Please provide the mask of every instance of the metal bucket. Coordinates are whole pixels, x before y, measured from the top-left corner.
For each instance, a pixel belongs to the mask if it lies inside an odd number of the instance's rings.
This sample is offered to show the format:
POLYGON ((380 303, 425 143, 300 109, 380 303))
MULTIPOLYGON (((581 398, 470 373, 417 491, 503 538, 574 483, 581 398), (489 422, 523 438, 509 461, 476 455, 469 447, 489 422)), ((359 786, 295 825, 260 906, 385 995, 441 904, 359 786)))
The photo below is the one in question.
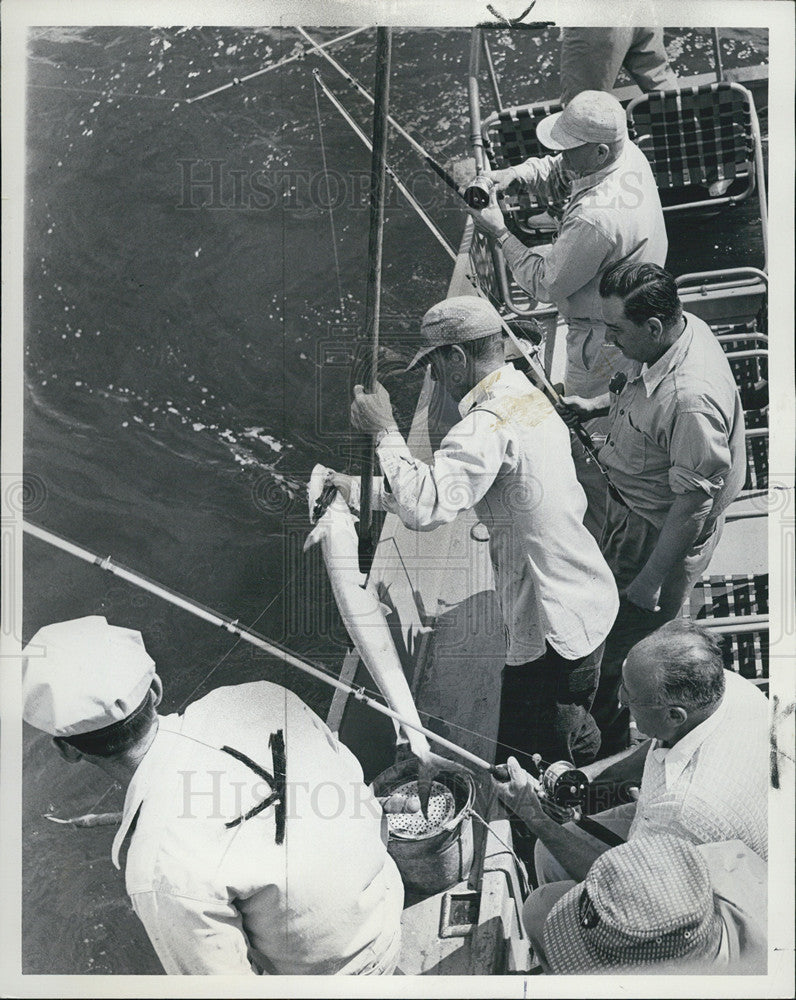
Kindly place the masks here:
MULTIPOLYGON (((406 888, 423 895, 428 895, 444 890, 468 877, 473 859, 473 831, 469 810, 475 798, 475 782, 468 772, 450 770, 436 775, 432 787, 427 820, 421 813, 387 815, 389 831, 388 851, 397 864, 406 888)), ((409 760, 394 765, 383 772, 373 781, 373 788, 377 795, 416 794, 417 762, 409 760)))

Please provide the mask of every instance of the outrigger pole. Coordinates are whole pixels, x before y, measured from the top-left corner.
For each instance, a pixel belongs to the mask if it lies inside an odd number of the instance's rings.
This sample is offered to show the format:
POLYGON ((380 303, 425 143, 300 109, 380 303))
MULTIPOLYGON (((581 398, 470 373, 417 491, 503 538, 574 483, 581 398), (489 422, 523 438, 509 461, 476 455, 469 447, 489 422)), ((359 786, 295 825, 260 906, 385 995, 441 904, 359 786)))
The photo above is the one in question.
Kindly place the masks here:
MULTIPOLYGON (((377 30, 377 44, 370 196, 370 223, 369 228, 366 332, 370 340, 370 356, 364 381, 369 394, 375 393, 377 387, 384 215, 384 204, 386 185, 386 155, 388 130, 389 82, 391 59, 391 28, 380 26, 377 30)), ((371 494, 375 458, 373 437, 369 435, 361 471, 360 519, 358 525, 358 554, 360 571, 367 576, 370 571, 375 550, 372 519, 371 494)))
POLYGON ((364 693, 364 688, 357 688, 338 679, 319 666, 298 657, 291 651, 231 618, 154 581, 114 561, 110 556, 103 558, 57 534, 23 519, 23 531, 84 561, 97 566, 124 580, 209 623, 223 628, 273 657, 310 675, 326 684, 345 692, 374 710, 392 719, 404 727, 411 728, 482 770, 493 771, 489 762, 428 729, 407 721, 394 711, 364 693))

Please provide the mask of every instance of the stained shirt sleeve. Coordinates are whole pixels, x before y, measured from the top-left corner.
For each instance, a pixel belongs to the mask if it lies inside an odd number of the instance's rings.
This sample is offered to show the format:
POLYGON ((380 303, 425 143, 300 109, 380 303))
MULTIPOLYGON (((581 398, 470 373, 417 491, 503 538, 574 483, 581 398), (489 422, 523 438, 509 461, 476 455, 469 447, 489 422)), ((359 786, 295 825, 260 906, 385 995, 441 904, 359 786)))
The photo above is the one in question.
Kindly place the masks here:
POLYGON ((431 466, 414 458, 400 433, 392 431, 382 436, 376 450, 385 480, 381 496, 383 508, 397 514, 406 526, 415 530, 429 530, 452 521, 460 512, 470 509, 483 497, 498 475, 506 454, 506 438, 496 417, 489 412, 476 410, 467 415, 444 438, 431 466))
POLYGON ((519 285, 540 301, 559 302, 569 297, 593 279, 614 249, 614 242, 588 220, 578 218, 566 222, 553 245, 528 248, 516 237, 508 237, 502 246, 506 261, 519 285))
POLYGON ((677 414, 672 430, 669 447, 670 466, 669 473, 669 486, 675 494, 683 494, 695 490, 702 490, 711 498, 716 496, 723 486, 732 464, 731 451, 725 422, 720 414, 707 407, 699 410, 688 410, 677 414))
POLYGON ((258 975, 248 958, 248 944, 239 911, 230 903, 219 899, 195 899, 152 890, 132 893, 130 897, 134 910, 141 920, 166 973, 170 975, 258 975))

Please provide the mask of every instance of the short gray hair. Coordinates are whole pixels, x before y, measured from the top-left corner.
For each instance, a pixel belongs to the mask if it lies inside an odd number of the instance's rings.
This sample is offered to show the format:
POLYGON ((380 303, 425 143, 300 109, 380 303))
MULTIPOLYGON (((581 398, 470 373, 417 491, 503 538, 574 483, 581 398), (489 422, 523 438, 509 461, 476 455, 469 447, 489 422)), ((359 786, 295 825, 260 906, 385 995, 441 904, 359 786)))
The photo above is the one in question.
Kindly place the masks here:
POLYGON ((645 647, 645 651, 655 662, 658 682, 662 699, 670 705, 678 705, 691 710, 706 708, 717 704, 724 694, 725 684, 724 666, 721 649, 715 637, 706 629, 687 619, 680 618, 665 624, 637 645, 645 647))

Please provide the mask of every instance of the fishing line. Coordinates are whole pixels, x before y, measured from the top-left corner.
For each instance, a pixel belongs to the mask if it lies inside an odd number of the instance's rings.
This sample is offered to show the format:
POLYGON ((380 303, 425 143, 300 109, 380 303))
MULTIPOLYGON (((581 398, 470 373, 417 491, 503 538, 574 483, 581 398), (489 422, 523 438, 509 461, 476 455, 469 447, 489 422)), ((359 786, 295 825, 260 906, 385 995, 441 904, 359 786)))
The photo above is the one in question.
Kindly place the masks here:
MULTIPOLYGON (((527 376, 534 386, 545 395, 556 408, 561 404, 561 399, 535 358, 526 351, 510 327, 506 318, 499 313, 500 300, 491 292, 482 288, 477 276, 467 273, 466 278, 479 296, 489 300, 498 311, 502 328, 514 345, 527 360, 529 365, 527 376)), ((589 460, 593 461, 605 480, 610 494, 624 506, 628 506, 610 479, 607 470, 599 461, 597 450, 588 431, 580 422, 567 428, 579 441, 589 460)), ((432 168, 459 197, 463 197, 456 183, 449 173, 434 160, 417 141, 404 130, 391 116, 386 116, 389 123, 398 130, 423 157, 432 168)), ((388 167, 387 172, 405 195, 431 231, 455 261, 458 257, 437 228, 400 183, 394 172, 388 167)), ((362 141, 371 148, 367 139, 342 105, 323 83, 317 70, 313 74, 326 94, 362 141)), ((364 87, 360 84, 335 60, 324 52, 323 56, 373 104, 374 99, 364 87)), ((298 28, 308 40, 313 41, 302 28, 298 28)))
MULTIPOLYGON (((388 163, 385 170, 393 182, 452 260, 456 260, 456 252, 419 203, 401 181, 392 167, 388 163)), ((372 144, 340 101, 327 86, 316 68, 313 72, 314 79, 323 92, 368 150, 372 152, 372 144)))
MULTIPOLYGON (((516 853, 495 831, 492 827, 474 808, 470 807, 467 812, 471 817, 479 821, 486 829, 506 850, 514 860, 522 886, 524 897, 530 893, 530 886, 528 881, 527 870, 516 853)), ((515 907, 518 905, 515 900, 515 907)))
MULTIPOLYGON (((235 650, 243 640, 241 636, 238 636, 232 646, 223 654, 221 658, 201 680, 196 686, 182 701, 176 711, 179 713, 183 711, 194 695, 209 679, 220 666, 235 650)), ((253 630, 263 616, 284 593, 287 588, 295 581, 298 571, 297 569, 288 579, 283 586, 247 628, 253 630)))
POLYGON ((320 144, 324 174, 326 180, 327 198, 332 239, 332 245, 335 265, 337 285, 341 311, 341 318, 344 317, 345 307, 343 297, 339 258, 338 256, 337 241, 331 195, 326 153, 318 94, 317 78, 313 75, 313 85, 320 144))
MULTIPOLYGON (((366 88, 336 60, 317 43, 312 38, 300 25, 295 28, 331 66, 339 73, 373 106, 374 98, 366 88)), ((389 113, 385 119, 430 165, 438 173, 443 169, 439 165, 421 144, 396 121, 389 113)))

